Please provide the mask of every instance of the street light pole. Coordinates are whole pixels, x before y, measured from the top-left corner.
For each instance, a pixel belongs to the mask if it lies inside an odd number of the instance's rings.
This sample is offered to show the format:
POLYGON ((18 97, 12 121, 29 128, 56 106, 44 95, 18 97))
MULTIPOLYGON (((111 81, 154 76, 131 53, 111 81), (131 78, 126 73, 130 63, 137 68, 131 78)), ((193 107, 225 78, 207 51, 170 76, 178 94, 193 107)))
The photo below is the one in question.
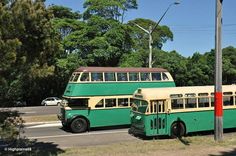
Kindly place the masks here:
POLYGON ((166 10, 159 20, 153 28, 151 27, 153 26, 149 26, 149 30, 144 29, 144 28, 139 25, 135 23, 134 24, 145 32, 149 35, 149 68, 152 68, 152 45, 153 41, 152 36, 153 31, 155 30, 161 21, 168 11, 172 5, 177 5, 181 3, 179 2, 173 2, 175 3, 171 3, 166 10))

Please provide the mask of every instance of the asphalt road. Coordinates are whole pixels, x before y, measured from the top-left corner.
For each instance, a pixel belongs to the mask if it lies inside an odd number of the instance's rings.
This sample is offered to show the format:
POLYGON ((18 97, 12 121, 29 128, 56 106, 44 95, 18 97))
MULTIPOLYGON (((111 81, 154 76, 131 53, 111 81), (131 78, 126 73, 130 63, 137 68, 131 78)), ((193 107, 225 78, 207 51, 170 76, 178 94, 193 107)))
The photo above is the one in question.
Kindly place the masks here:
POLYGON ((38 106, 34 107, 14 107, 9 109, 14 110, 16 110, 17 111, 24 116, 31 116, 46 115, 58 114, 60 110, 60 106, 38 106))
POLYGON ((80 133, 74 134, 70 132, 66 131, 62 129, 60 123, 51 123, 53 124, 33 125, 29 125, 25 127, 25 132, 23 135, 32 140, 36 139, 37 142, 44 143, 49 143, 49 142, 55 145, 57 145, 58 148, 62 149, 72 147, 85 146, 100 145, 104 145, 114 143, 125 142, 135 140, 140 140, 128 134, 128 128, 120 128, 104 130, 93 130, 89 132, 84 133, 80 133))

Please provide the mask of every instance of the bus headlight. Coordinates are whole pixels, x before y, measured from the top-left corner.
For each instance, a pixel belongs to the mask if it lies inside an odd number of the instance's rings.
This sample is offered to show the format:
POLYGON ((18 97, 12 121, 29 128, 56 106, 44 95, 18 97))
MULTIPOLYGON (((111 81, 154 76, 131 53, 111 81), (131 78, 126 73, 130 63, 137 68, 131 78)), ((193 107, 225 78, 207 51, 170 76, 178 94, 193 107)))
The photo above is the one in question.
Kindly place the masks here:
POLYGON ((139 120, 141 119, 141 116, 135 116, 137 117, 134 119, 139 120))

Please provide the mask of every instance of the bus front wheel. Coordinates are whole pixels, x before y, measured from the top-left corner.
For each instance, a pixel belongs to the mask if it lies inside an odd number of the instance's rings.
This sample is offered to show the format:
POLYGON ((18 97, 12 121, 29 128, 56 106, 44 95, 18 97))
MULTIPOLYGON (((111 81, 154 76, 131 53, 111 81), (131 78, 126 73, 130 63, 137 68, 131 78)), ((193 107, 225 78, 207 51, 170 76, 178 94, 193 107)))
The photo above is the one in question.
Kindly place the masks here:
POLYGON ((186 131, 184 124, 181 122, 176 122, 172 124, 171 127, 171 138, 177 138, 178 137, 179 138, 185 135, 185 131, 186 131))
POLYGON ((86 131, 88 126, 87 121, 85 119, 81 118, 77 118, 73 120, 70 126, 71 129, 73 133, 81 133, 86 131))

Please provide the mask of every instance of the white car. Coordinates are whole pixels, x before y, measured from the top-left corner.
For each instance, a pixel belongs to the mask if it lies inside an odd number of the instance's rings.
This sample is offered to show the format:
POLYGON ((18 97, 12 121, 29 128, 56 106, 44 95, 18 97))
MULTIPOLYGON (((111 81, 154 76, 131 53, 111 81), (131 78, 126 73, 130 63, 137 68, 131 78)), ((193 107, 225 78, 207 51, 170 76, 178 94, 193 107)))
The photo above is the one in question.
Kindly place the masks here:
POLYGON ((45 99, 41 102, 41 105, 46 105, 44 106, 53 105, 60 105, 62 101, 62 100, 57 97, 49 97, 45 99))

